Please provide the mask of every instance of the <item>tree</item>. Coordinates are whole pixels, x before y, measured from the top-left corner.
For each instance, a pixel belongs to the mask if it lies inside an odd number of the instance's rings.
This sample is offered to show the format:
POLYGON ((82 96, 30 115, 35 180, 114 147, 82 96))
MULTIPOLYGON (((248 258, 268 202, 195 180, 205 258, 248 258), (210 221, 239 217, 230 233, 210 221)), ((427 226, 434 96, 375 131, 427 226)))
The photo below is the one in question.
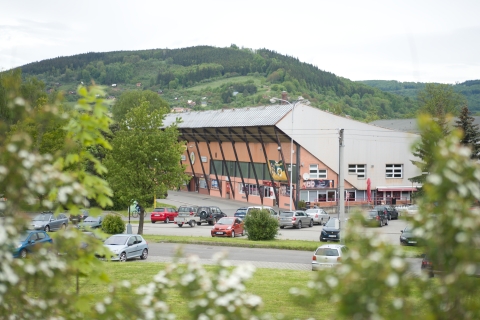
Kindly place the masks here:
POLYGON ((456 122, 456 127, 463 131, 463 137, 461 141, 462 144, 471 148, 473 152, 471 153, 472 159, 480 159, 480 135, 479 128, 478 124, 474 124, 474 118, 470 114, 468 107, 464 106, 461 111, 459 118, 456 122))
MULTIPOLYGON (((424 184, 432 166, 431 159, 434 146, 430 141, 438 141, 450 132, 449 124, 452 116, 456 116, 461 105, 465 103, 465 99, 460 94, 456 93, 450 85, 442 84, 427 84, 424 90, 420 91, 418 95, 419 107, 419 115, 425 115, 432 118, 436 125, 430 127, 424 131, 421 141, 417 142, 412 148, 413 154, 417 159, 411 161, 420 169, 421 174, 408 179, 411 181, 422 185, 424 184)), ((421 187, 417 187, 418 190, 415 196, 420 197, 423 191, 421 187)))
POLYGON ((451 85, 430 83, 426 85, 424 90, 420 91, 418 95, 419 109, 419 114, 428 114, 437 119, 441 120, 446 118, 448 114, 455 116, 459 114, 460 107, 466 103, 465 98, 460 94, 455 92, 451 85))
MULTIPOLYGON (((180 163, 181 155, 185 150, 184 142, 179 142, 179 134, 176 124, 163 128, 163 121, 166 109, 157 109, 152 111, 149 100, 142 100, 138 106, 128 111, 123 121, 119 123, 120 128, 111 141, 113 150, 107 154, 104 163, 108 169, 107 180, 114 191, 116 197, 125 208, 135 200, 143 207, 152 202, 154 194, 158 195, 165 194, 169 189, 176 188, 185 181, 184 168, 180 163)), ((144 216, 140 215, 138 233, 142 235, 144 216)))
POLYGON ((148 112, 152 112, 156 110, 161 111, 163 114, 170 111, 168 104, 156 93, 152 91, 147 90, 143 91, 127 91, 122 94, 114 105, 112 110, 113 118, 117 123, 123 121, 127 113, 132 109, 139 106, 141 102, 145 101, 149 101, 149 108, 148 112))
MULTIPOLYGON (((26 220, 18 212, 30 209, 32 204, 38 201, 35 195, 41 190, 46 190, 48 195, 41 202, 42 207, 59 211, 65 206, 74 214, 79 212, 79 207, 84 205, 85 197, 95 200, 102 208, 110 204, 111 191, 99 175, 105 172, 105 167, 88 151, 90 146, 101 146, 107 150, 111 147, 102 133, 107 132, 111 120, 107 115, 108 107, 103 100, 104 91, 97 87, 87 88, 80 87, 78 93, 81 98, 71 114, 60 114, 56 108, 46 108, 42 110, 60 118, 67 116, 66 137, 77 144, 80 150, 74 153, 65 151, 65 156, 54 157, 49 154, 41 155, 33 145, 29 135, 19 130, 8 137, 8 142, 0 144, 0 189, 8 200, 0 203, 0 209, 4 214, 0 228, 0 314, 13 319, 143 319, 162 320, 175 318, 176 306, 168 306, 169 289, 173 289, 185 301, 189 301, 187 306, 191 319, 228 315, 232 319, 262 319, 259 309, 262 299, 245 292, 245 283, 252 275, 254 268, 250 266, 242 266, 232 269, 227 268, 223 257, 217 256, 217 266, 209 270, 202 267, 194 257, 186 261, 186 267, 177 260, 160 272, 146 285, 137 286, 127 281, 120 283, 110 279, 105 271, 108 266, 97 258, 95 254, 109 254, 101 242, 72 228, 56 232, 55 240, 48 250, 41 250, 24 260, 12 259, 12 248, 16 248, 18 238, 24 231, 26 220), (88 283, 109 287, 108 293, 101 299, 92 300, 92 295, 83 293, 78 281, 80 277, 88 277, 88 283), (92 160, 97 175, 93 175, 73 164, 92 160)), ((45 117, 19 96, 7 97, 7 104, 23 110, 18 114, 34 119, 45 117)), ((90 215, 100 214, 100 210, 90 209, 90 215)), ((4 126, 4 119, 0 119, 0 127, 4 126)))
MULTIPOLYGON (((423 197, 419 199, 419 208, 416 218, 410 221, 415 235, 422 238, 426 245, 423 249, 436 270, 442 270, 441 274, 432 279, 425 273, 420 276, 413 274, 405 260, 405 253, 394 246, 386 244, 376 237, 370 237, 364 233, 362 226, 363 218, 361 214, 349 219, 346 242, 349 249, 341 267, 319 272, 314 280, 307 287, 291 289, 292 293, 299 296, 299 302, 307 304, 320 299, 328 299, 335 310, 335 317, 341 319, 480 319, 480 288, 477 281, 473 276, 480 271, 480 250, 478 250, 478 231, 480 227, 480 208, 472 208, 472 204, 480 199, 480 190, 478 186, 480 167, 478 163, 471 159, 470 150, 460 143, 461 133, 458 129, 440 139, 425 140, 430 151, 432 164, 430 174, 425 183, 423 197), (422 302, 419 308, 418 301, 422 302)), ((438 130, 438 125, 429 117, 423 117, 418 121, 422 136, 438 130)))

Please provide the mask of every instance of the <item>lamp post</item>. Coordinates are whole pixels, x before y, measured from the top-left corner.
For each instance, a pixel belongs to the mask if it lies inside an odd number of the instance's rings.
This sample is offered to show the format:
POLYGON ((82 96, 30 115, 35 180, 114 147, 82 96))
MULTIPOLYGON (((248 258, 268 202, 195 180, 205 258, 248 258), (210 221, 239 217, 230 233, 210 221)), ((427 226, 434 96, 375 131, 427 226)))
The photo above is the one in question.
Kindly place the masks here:
POLYGON ((289 210, 292 211, 293 193, 293 155, 294 151, 293 146, 293 135, 294 113, 294 109, 297 103, 299 103, 304 98, 295 101, 293 104, 286 100, 277 98, 273 98, 269 100, 272 102, 272 103, 276 101, 281 101, 286 103, 290 105, 291 107, 292 118, 291 127, 291 136, 290 157, 290 203, 289 210))

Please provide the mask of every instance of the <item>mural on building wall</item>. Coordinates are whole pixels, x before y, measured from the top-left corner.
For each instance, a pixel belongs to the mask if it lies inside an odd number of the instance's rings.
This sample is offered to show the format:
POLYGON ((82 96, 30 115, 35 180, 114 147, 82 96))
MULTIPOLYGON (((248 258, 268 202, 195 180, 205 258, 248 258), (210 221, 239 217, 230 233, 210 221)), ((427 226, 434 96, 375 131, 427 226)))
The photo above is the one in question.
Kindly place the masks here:
POLYGON ((285 167, 282 161, 269 160, 269 170, 273 180, 280 181, 287 181, 287 177, 285 171, 285 167))
POLYGON ((308 181, 304 181, 303 184, 302 189, 321 189, 334 188, 334 180, 306 180, 308 181))

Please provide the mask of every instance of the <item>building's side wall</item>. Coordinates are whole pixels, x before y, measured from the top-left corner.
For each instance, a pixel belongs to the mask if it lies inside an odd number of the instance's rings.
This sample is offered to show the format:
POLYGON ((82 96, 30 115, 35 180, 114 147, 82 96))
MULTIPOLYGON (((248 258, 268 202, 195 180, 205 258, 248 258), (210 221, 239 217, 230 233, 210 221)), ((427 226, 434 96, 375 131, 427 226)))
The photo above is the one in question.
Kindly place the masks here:
POLYGON ((412 183, 407 179, 419 174, 418 169, 410 161, 414 159, 411 152, 411 145, 419 136, 403 132, 398 132, 373 126, 357 121, 345 118, 304 105, 295 106, 292 131, 292 117, 291 113, 285 116, 277 125, 281 130, 290 135, 294 132, 292 138, 333 170, 338 173, 339 159, 339 129, 344 129, 344 166, 345 179, 357 189, 366 190, 366 179, 371 178, 371 188, 374 189, 378 186, 408 186, 412 183), (402 165, 402 178, 386 178, 386 164, 402 165), (366 177, 359 179, 355 176, 348 174, 349 165, 364 164, 366 168, 366 177))

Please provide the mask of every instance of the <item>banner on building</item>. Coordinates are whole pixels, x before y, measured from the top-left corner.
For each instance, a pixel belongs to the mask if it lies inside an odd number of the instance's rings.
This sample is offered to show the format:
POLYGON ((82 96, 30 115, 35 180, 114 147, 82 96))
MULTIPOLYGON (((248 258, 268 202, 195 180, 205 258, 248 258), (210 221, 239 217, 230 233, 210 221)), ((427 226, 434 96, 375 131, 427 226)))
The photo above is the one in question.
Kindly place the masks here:
POLYGON ((288 181, 287 178, 285 171, 285 167, 282 161, 276 162, 278 161, 273 160, 269 160, 268 164, 270 173, 273 179, 273 180, 280 181, 288 181))
POLYGON ((303 186, 302 189, 325 189, 334 188, 334 180, 308 180, 303 182, 303 186))

